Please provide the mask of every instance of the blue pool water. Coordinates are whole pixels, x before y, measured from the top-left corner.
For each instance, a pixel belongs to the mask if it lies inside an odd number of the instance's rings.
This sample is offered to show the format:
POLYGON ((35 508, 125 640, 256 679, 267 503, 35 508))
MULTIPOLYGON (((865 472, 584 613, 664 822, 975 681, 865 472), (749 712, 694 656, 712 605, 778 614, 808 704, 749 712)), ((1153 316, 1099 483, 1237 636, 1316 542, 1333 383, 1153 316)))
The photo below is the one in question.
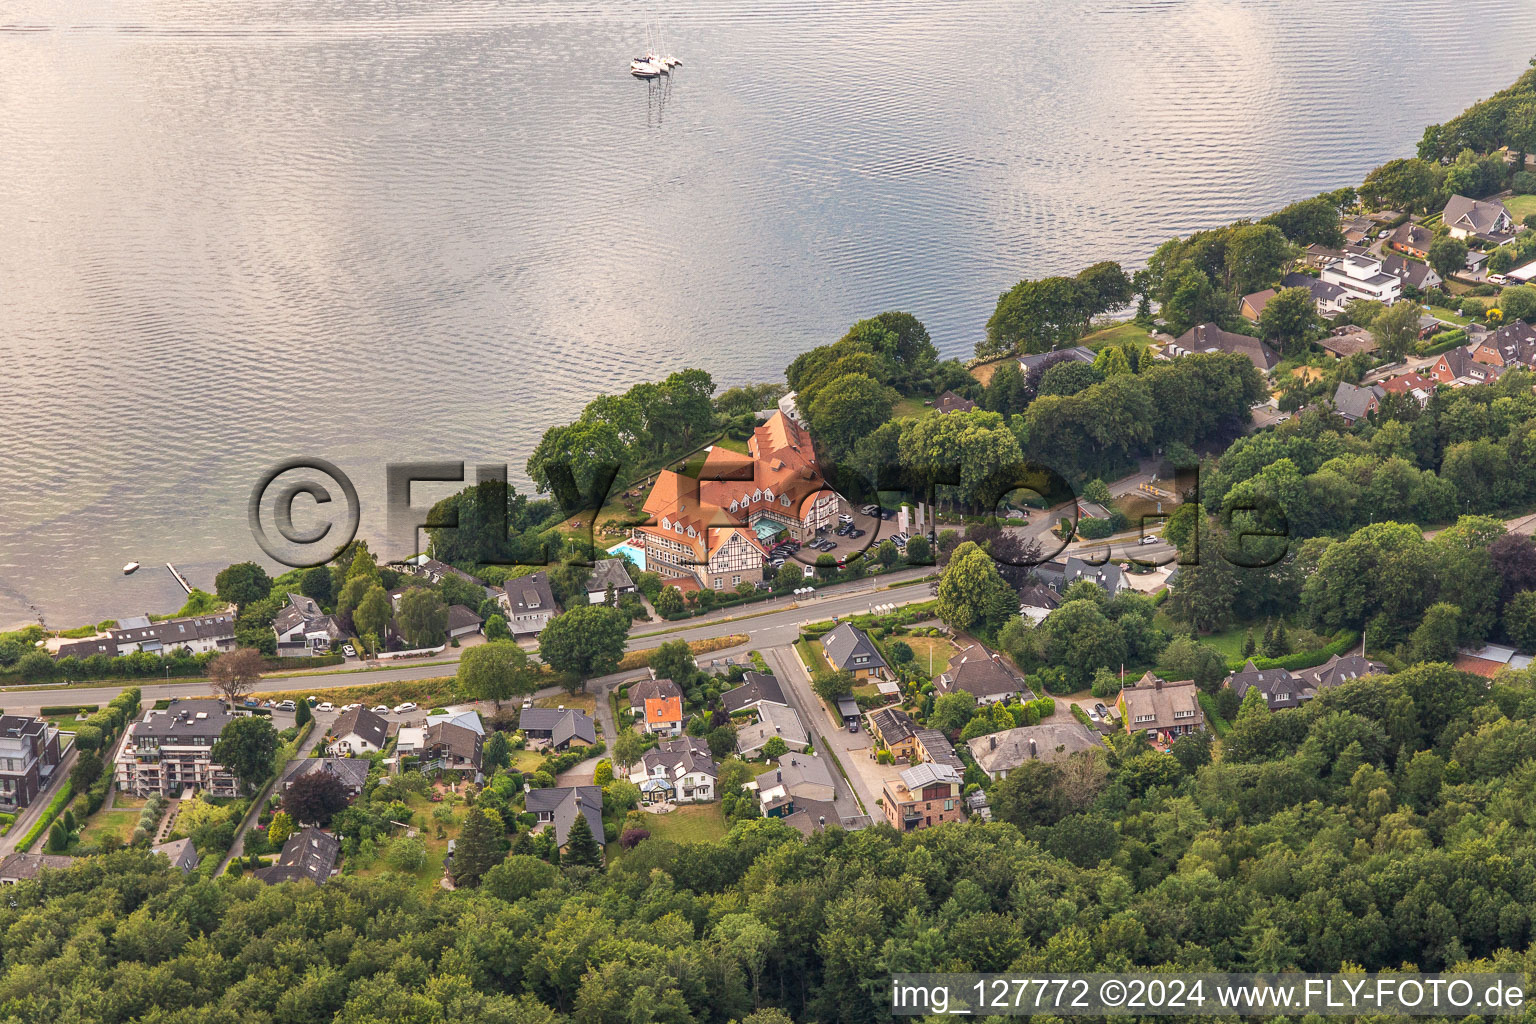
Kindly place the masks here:
POLYGON ((629 541, 625 541, 613 546, 608 549, 608 553, 616 555, 624 555, 631 559, 639 570, 644 571, 646 567, 646 558, 644 550, 638 547, 629 541))

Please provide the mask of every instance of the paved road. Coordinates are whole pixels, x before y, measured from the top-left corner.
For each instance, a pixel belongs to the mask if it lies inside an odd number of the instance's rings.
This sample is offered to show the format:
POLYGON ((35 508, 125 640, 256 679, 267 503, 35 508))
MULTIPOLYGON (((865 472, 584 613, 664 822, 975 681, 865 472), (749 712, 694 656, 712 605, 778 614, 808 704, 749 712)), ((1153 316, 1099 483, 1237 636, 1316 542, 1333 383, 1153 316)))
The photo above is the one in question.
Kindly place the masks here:
MULTIPOLYGON (((0 856, 14 852, 18 843, 27 833, 57 795, 72 769, 77 758, 78 750, 72 744, 50 777, 49 785, 40 791, 31 804, 20 812, 8 833, 0 839, 0 856)), ((48 837, 45 833, 34 844, 30 852, 43 852, 48 837)))
POLYGON ((835 774, 838 784, 834 803, 841 815, 880 814, 875 802, 879 794, 873 791, 850 759, 867 757, 869 739, 862 731, 853 735, 832 720, 830 712, 811 688, 809 679, 792 648, 788 646, 776 646, 761 651, 776 677, 787 684, 786 695, 792 702, 811 736, 815 752, 826 758, 828 750, 835 752, 848 775, 835 774))

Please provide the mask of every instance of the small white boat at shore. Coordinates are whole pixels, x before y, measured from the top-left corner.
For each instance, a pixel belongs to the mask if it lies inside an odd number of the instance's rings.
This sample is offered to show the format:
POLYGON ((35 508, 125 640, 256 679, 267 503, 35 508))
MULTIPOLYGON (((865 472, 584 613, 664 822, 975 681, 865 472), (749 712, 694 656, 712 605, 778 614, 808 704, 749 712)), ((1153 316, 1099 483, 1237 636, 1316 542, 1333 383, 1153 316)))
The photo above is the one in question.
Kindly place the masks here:
POLYGON ((135 561, 131 561, 122 568, 122 573, 125 575, 131 575, 137 571, 140 567, 140 563, 135 561))

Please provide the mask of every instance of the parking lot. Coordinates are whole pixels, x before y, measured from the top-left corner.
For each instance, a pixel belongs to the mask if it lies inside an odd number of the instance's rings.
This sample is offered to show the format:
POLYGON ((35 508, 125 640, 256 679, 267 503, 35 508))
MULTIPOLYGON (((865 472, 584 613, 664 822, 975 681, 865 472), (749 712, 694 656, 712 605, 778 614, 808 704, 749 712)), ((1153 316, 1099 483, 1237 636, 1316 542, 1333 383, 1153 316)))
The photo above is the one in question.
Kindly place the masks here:
POLYGON ((786 542, 770 550, 771 571, 776 571, 782 560, 794 559, 806 567, 814 566, 821 554, 829 554, 843 562, 870 551, 882 540, 893 537, 897 532, 896 509, 886 506, 887 519, 841 503, 838 520, 819 534, 820 546, 808 544, 796 548, 792 542, 786 542), (838 533, 845 525, 859 534, 838 533))

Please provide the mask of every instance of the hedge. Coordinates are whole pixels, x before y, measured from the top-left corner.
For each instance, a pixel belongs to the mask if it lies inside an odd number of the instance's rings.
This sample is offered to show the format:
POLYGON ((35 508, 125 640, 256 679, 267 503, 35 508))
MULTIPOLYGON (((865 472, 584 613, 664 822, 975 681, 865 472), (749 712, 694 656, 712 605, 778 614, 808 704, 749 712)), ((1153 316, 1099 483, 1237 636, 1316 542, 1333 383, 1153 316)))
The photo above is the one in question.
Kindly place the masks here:
MULTIPOLYGON (((1347 633, 1320 649, 1295 653, 1279 658, 1267 658, 1253 659, 1256 668, 1263 669, 1281 668, 1291 671, 1315 667, 1326 662, 1335 656, 1341 656, 1356 647, 1360 641, 1359 633, 1347 633)), ((1230 664, 1235 669, 1241 669, 1248 659, 1240 659, 1230 664)))
POLYGON ((62 786, 39 819, 15 847, 18 852, 26 852, 61 813, 73 795, 73 779, 66 779, 62 786))
POLYGON ((1200 705, 1208 721, 1218 736, 1224 736, 1231 730, 1231 725, 1219 715, 1215 698, 1209 694, 1200 691, 1197 697, 1200 705))
POLYGON ((266 672, 321 667, 344 664, 346 658, 340 654, 292 657, 268 657, 264 659, 266 666, 266 672))
POLYGON ((39 712, 40 716, 45 717, 57 716, 72 713, 77 714, 100 711, 100 706, 94 705, 87 705, 42 707, 39 712))
POLYGON ((1072 714, 1081 724, 1097 731, 1097 727, 1088 714, 1077 704, 1068 705, 1072 714))

